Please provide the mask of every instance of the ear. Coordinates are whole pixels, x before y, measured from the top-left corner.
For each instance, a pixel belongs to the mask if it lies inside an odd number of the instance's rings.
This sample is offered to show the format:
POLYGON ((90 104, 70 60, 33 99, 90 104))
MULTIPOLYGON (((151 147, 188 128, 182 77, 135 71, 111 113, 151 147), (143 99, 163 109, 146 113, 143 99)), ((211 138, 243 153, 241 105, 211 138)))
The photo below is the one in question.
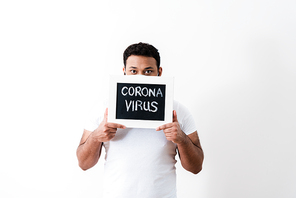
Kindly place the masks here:
POLYGON ((123 67, 123 71, 124 75, 126 75, 126 71, 125 67, 123 67))
POLYGON ((162 67, 159 67, 158 72, 158 76, 161 76, 162 74, 162 67))

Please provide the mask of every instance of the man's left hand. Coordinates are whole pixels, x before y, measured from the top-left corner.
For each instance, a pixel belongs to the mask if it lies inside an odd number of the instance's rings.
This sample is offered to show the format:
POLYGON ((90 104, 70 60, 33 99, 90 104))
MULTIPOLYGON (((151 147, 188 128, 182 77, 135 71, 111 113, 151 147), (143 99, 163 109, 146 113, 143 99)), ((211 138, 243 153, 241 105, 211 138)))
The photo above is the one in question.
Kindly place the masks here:
POLYGON ((156 132, 157 131, 163 130, 164 133, 167 139, 167 140, 172 141, 172 142, 177 144, 181 144, 186 142, 186 138, 187 138, 185 133, 181 130, 179 123, 177 119, 177 115, 175 109, 173 112, 173 121, 172 123, 168 123, 163 125, 156 128, 156 132))

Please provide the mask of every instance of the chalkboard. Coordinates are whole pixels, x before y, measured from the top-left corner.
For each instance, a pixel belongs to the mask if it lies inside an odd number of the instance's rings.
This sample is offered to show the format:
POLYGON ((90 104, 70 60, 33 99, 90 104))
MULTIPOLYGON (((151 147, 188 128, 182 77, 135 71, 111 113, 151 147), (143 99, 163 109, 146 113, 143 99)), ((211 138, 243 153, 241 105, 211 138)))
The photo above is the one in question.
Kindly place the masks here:
POLYGON ((134 128, 155 128, 161 125, 172 121, 173 91, 173 78, 167 77, 127 76, 110 76, 109 105, 108 121, 123 124, 127 127, 134 128))
POLYGON ((165 113, 165 91, 166 85, 162 84, 141 84, 121 83, 117 83, 117 87, 116 110, 116 119, 125 119, 148 120, 157 120, 164 121, 165 113))

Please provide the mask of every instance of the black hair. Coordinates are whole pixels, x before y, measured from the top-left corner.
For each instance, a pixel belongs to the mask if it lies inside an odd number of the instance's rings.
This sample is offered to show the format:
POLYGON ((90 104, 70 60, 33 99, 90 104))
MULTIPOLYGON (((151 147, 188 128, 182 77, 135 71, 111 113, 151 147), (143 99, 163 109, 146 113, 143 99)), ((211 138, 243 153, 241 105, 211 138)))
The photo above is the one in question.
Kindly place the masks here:
POLYGON ((144 56, 149 57, 153 57, 156 61, 158 70, 160 66, 160 56, 158 50, 153 46, 147 43, 143 43, 141 42, 139 43, 133 44, 127 47, 123 54, 124 67, 125 66, 126 68, 126 60, 127 60, 129 56, 134 55, 144 56))

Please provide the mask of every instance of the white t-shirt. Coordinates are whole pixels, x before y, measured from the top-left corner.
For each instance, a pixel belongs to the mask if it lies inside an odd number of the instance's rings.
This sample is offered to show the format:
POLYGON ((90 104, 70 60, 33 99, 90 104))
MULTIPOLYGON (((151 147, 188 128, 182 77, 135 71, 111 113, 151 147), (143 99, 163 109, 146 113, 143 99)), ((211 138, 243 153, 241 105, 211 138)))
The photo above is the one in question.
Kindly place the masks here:
MULTIPOLYGON (((112 140, 103 144, 106 152, 105 156, 104 175, 104 198, 176 198, 176 177, 175 168, 176 144, 167 140, 163 132, 152 129, 128 128, 126 129, 119 129, 112 140)), ((196 127, 192 116, 186 108, 175 100, 173 107, 177 114, 178 121, 183 132, 188 135, 196 131, 196 127)), ((99 125, 103 118, 105 110, 107 106, 106 104, 100 105, 94 108, 85 126, 86 130, 91 131, 95 130, 99 125)))

